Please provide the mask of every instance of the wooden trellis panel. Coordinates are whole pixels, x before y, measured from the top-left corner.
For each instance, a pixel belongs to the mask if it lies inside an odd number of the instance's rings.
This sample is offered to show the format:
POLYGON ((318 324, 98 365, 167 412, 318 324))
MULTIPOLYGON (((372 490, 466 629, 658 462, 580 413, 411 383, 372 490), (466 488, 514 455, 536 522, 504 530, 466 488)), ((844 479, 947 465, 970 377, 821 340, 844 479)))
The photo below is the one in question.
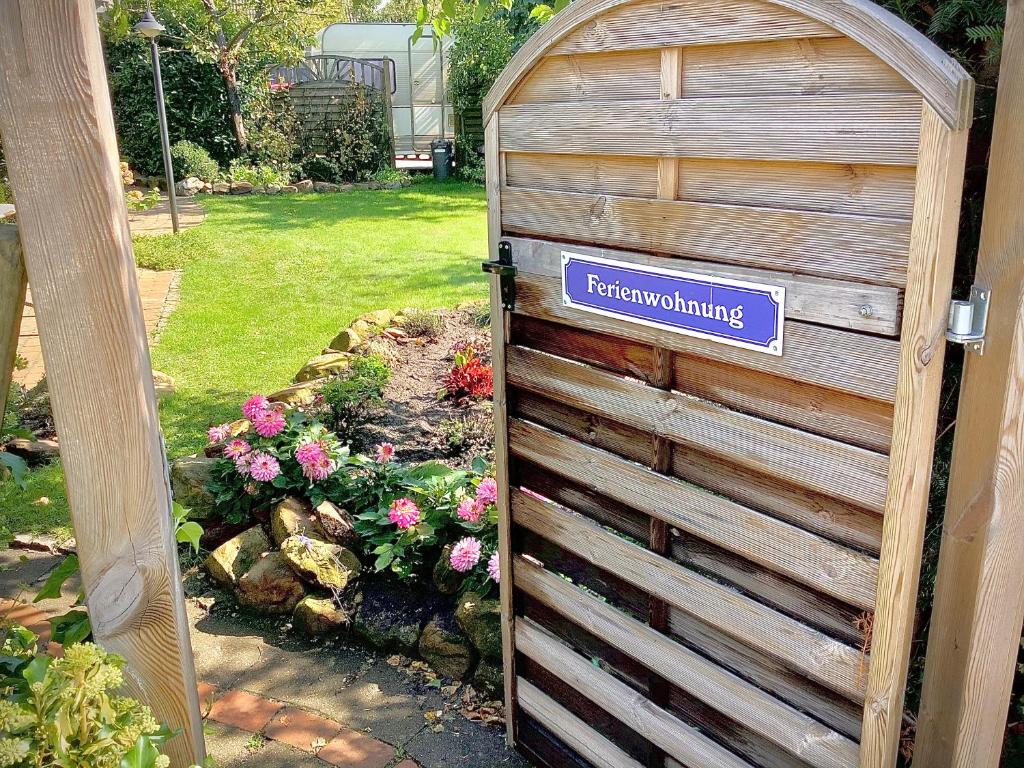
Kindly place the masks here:
POLYGON ((485 103, 491 259, 509 249, 516 269, 514 309, 503 312, 497 276, 492 289, 499 474, 507 491, 500 499, 509 737, 539 763, 551 766, 792 766, 881 768, 895 764, 916 596, 972 88, 968 75, 920 35, 867 0, 838 4, 824 0, 579 0, 544 27, 510 63, 485 103), (562 295, 566 254, 784 288, 783 348, 774 354, 674 332, 613 313, 583 311, 562 295))

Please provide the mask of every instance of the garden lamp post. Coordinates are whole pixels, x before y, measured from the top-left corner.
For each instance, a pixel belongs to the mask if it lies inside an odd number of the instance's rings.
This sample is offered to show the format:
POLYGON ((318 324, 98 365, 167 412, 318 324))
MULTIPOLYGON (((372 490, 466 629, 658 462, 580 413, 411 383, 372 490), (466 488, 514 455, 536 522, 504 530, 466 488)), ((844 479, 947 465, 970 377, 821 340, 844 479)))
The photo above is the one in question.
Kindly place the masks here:
POLYGON ((169 203, 173 233, 178 234, 179 226, 175 185, 166 114, 157 38, 166 28, 156 20, 147 2, 147 9, 141 20, 134 27, 135 33, 149 40, 151 48, 151 52, 155 93, 169 203))

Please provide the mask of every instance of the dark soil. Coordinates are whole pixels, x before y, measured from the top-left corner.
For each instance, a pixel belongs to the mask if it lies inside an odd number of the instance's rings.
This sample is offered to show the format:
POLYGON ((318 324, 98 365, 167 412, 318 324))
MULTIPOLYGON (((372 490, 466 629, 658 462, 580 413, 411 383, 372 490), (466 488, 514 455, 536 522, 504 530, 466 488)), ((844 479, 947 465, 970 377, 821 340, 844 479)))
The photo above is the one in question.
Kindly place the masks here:
POLYGON ((460 403, 444 397, 443 386, 445 376, 453 365, 454 347, 469 342, 482 358, 490 362, 490 332, 476 323, 479 313, 473 310, 448 310, 443 312, 442 331, 435 338, 414 338, 397 342, 381 337, 377 344, 387 344, 383 352, 390 359, 393 375, 385 391, 386 407, 374 422, 364 427, 366 444, 389 442, 395 446, 397 460, 415 462, 440 458, 454 465, 468 465, 476 455, 490 458, 493 453, 493 422, 491 401, 460 403))

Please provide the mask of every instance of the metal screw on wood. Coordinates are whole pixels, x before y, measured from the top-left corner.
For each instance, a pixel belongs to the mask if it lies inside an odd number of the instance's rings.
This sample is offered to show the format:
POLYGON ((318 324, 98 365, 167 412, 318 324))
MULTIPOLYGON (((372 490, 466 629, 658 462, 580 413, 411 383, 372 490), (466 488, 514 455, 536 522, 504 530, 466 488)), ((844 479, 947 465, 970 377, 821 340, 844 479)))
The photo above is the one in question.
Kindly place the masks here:
POLYGON ((859 307, 859 316, 866 318, 873 316, 873 308, 870 304, 866 304, 859 307))

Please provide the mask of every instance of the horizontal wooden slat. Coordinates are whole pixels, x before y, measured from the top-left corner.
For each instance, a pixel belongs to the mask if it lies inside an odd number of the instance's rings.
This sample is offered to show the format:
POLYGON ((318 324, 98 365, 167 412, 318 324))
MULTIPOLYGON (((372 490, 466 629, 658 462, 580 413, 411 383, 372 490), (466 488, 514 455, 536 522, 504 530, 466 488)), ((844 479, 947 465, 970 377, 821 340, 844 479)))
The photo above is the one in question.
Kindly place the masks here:
POLYGON ((678 442, 741 464, 756 471, 786 479, 807 488, 882 512, 885 506, 889 462, 884 455, 737 412, 700 399, 648 386, 635 380, 542 352, 513 346, 508 349, 506 376, 511 384, 678 442))
POLYGON ((515 312, 658 346, 667 350, 696 355, 888 403, 894 402, 899 350, 898 341, 790 321, 785 322, 783 355, 778 357, 633 323, 564 306, 562 302, 561 284, 558 279, 526 274, 516 278, 517 294, 515 312))
POLYGON ((852 741, 670 640, 661 633, 631 618, 557 576, 520 557, 516 559, 515 574, 516 586, 558 611, 593 634, 633 657, 671 682, 756 733, 783 747, 816 768, 836 768, 856 765, 858 749, 852 741))
POLYGON ((539 664, 567 680, 583 695, 589 698, 655 744, 686 764, 710 768, 750 768, 749 764, 708 739, 606 672, 602 671, 555 639, 528 618, 522 617, 516 623, 516 641, 518 650, 539 664))
POLYGON ((606 101, 640 99, 658 99, 660 91, 660 53, 657 49, 593 54, 544 57, 512 95, 509 103, 531 103, 573 101, 606 101))
POLYGON ((645 198, 656 198, 658 189, 658 162, 657 158, 631 157, 616 155, 569 155, 550 153, 529 153, 509 152, 504 154, 506 171, 506 182, 509 187, 515 187, 595 194, 609 194, 645 198))
POLYGON ((620 49, 640 49, 667 46, 696 45, 745 40, 762 40, 813 37, 834 37, 838 34, 826 25, 773 4, 751 0, 717 0, 713 4, 702 0, 680 0, 669 4, 662 2, 644 2, 621 5, 599 16, 562 38, 550 51, 559 54, 620 49))
POLYGON ((859 283, 760 269, 679 258, 666 258, 637 252, 554 242, 530 238, 506 237, 512 246, 513 261, 521 273, 561 278, 561 255, 563 251, 670 269, 783 286, 786 290, 785 316, 789 319, 895 336, 899 329, 901 293, 897 288, 859 283), (866 318, 861 310, 866 306, 872 309, 866 318))
POLYGON ((502 227, 506 232, 697 258, 704 261, 826 277, 861 283, 883 284, 900 287, 905 283, 910 224, 904 221, 811 212, 584 194, 504 187, 501 194, 502 227))
POLYGON ((897 165, 916 165, 920 130, 921 98, 916 94, 854 94, 840 95, 687 98, 661 101, 573 102, 506 105, 500 109, 500 146, 502 151, 734 158, 897 165))
POLYGON ((854 701, 863 702, 864 679, 861 673, 861 654, 856 650, 728 588, 718 584, 600 527, 595 523, 543 500, 512 490, 512 516, 515 523, 572 550, 581 558, 614 572, 620 578, 644 589, 747 645, 771 656, 791 669, 854 701))
POLYGON ((582 756, 597 768, 644 768, 644 766, 548 696, 527 680, 519 678, 517 682, 517 699, 520 707, 548 727, 554 735, 582 756))

